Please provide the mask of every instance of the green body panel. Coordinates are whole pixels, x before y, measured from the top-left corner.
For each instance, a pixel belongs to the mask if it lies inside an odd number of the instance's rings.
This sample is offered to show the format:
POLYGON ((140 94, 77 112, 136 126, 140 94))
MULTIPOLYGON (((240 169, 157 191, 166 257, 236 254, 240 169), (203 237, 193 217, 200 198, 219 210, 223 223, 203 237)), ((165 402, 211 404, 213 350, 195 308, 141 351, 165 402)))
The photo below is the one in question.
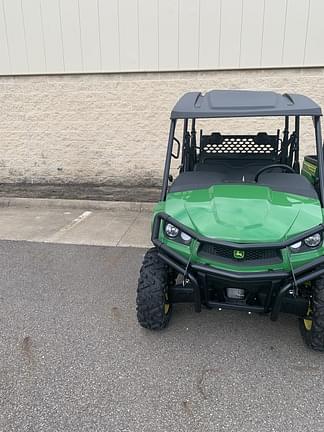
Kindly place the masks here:
MULTIPOLYGON (((166 201, 160 202, 155 206, 154 213, 165 212, 185 226, 206 237, 240 243, 265 243, 280 242, 295 236, 322 223, 323 219, 322 209, 318 200, 297 195, 274 191, 267 187, 250 184, 230 184, 226 185, 216 185, 209 188, 185 192, 168 193, 166 201)), ((197 263, 206 264, 219 268, 237 271, 263 271, 267 269, 290 269, 288 254, 291 262, 294 267, 302 265, 324 254, 324 247, 301 253, 290 253, 287 249, 283 250, 283 263, 265 266, 248 266, 242 262, 235 265, 212 261, 198 256, 197 251, 199 246, 198 242, 193 241, 189 247, 166 238, 161 230, 159 239, 175 251, 197 263)))

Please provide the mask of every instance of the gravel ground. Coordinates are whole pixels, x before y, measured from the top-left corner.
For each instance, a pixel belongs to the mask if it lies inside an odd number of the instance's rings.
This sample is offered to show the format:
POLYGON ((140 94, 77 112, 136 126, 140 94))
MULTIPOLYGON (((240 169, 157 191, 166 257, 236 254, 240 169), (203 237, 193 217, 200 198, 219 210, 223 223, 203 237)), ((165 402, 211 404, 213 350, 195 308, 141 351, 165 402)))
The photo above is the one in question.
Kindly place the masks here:
POLYGON ((196 315, 190 306, 176 306, 169 328, 162 332, 148 332, 137 325, 134 307, 137 275, 144 250, 137 249, 79 246, 2 241, 0 247, 0 428, 2 432, 40 431, 110 431, 152 432, 169 431, 246 431, 305 432, 324 431, 324 357, 307 349, 301 340, 296 318, 283 315, 278 323, 272 323, 267 317, 227 311, 205 311, 196 315))

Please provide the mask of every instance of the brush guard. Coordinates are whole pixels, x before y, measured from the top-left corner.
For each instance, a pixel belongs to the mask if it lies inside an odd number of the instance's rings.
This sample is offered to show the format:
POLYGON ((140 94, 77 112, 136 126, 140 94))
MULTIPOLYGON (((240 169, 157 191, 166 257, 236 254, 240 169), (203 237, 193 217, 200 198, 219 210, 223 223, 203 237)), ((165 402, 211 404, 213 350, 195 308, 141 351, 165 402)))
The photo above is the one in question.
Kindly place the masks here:
MULTIPOLYGON (((193 302, 195 311, 201 312, 202 303, 208 308, 227 309, 261 313, 270 313, 271 320, 276 321, 282 309, 291 309, 292 300, 287 298, 287 294, 305 282, 313 280, 324 274, 324 256, 304 265, 294 269, 294 278, 291 271, 282 271, 236 272, 219 269, 205 265, 191 263, 181 255, 175 252, 158 239, 162 219, 173 224, 199 241, 206 241, 218 244, 230 244, 226 242, 217 241, 199 236, 166 214, 160 213, 155 216, 152 232, 152 242, 158 248, 160 258, 184 277, 187 281, 186 285, 176 286, 171 290, 171 301, 187 298, 186 301, 193 302), (231 282, 233 287, 241 284, 266 282, 272 284, 263 306, 240 303, 217 301, 210 299, 207 280, 208 276, 223 281, 231 282)), ((324 229, 323 224, 289 240, 281 243, 256 245, 258 247, 273 247, 282 249, 296 242, 301 238, 324 229)), ((293 300, 297 314, 303 316, 305 312, 306 303, 296 297, 293 300)), ((239 248, 246 248, 256 246, 241 244, 239 248)))

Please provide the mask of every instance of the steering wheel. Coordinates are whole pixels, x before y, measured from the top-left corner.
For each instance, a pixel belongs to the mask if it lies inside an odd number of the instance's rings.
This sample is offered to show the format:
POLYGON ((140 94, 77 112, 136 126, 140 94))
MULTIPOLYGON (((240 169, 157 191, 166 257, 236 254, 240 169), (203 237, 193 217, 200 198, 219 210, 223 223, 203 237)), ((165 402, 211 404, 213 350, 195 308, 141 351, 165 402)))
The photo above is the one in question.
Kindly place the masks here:
POLYGON ((284 164, 270 164, 258 170, 254 178, 255 182, 258 182, 258 179, 261 174, 266 171, 269 170, 273 169, 278 168, 282 169, 284 172, 295 173, 294 169, 288 165, 284 164))

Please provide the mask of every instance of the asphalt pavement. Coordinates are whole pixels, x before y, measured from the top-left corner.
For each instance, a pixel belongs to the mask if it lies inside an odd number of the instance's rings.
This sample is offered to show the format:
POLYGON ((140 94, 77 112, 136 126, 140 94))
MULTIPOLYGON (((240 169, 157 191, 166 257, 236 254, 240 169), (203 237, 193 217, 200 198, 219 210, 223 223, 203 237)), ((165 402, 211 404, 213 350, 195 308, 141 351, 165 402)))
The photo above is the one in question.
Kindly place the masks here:
POLYGON ((100 432, 220 431, 233 432, 266 432, 270 431, 319 432, 324 430, 324 356, 306 349, 300 337, 296 318, 283 315, 276 324, 263 316, 227 311, 205 311, 196 315, 191 306, 177 305, 168 329, 160 332, 146 331, 138 326, 135 313, 135 299, 136 283, 144 249, 6 241, 0 241, 0 431, 57 432, 100 432))

